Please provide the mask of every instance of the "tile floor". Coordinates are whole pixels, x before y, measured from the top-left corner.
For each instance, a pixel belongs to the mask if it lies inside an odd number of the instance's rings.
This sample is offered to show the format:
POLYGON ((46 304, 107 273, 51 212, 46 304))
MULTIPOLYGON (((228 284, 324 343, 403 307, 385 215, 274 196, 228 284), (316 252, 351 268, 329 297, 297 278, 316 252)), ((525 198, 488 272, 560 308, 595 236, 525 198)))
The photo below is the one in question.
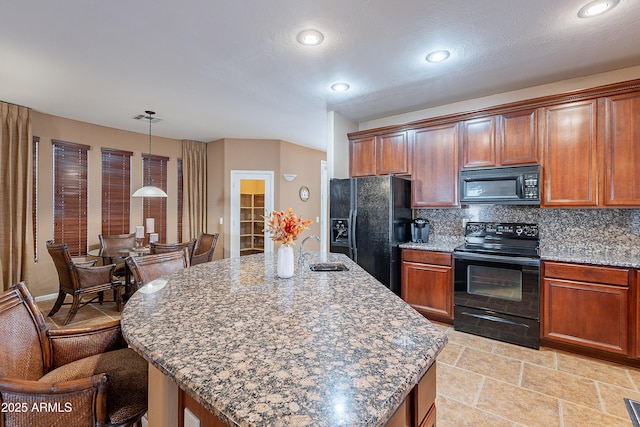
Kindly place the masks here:
MULTIPOLYGON (((437 324, 449 335, 449 343, 437 359, 437 427, 484 426, 498 427, 543 426, 547 427, 594 426, 632 426, 622 398, 640 399, 640 370, 550 349, 534 350, 455 331, 449 325, 437 324)), ((91 304, 81 309, 68 327, 92 325, 121 317, 113 303, 91 304)), ((46 317, 49 327, 61 327, 69 307, 64 305, 52 318, 46 317)), ((55 300, 49 300, 37 303, 46 316, 55 300)))

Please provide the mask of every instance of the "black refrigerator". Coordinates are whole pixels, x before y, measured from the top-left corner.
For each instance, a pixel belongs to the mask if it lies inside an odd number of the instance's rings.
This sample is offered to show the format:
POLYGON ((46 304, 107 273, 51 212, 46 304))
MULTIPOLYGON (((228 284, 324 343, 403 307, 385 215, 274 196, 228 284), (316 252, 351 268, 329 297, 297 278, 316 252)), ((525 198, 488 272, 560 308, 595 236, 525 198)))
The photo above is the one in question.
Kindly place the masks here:
POLYGON ((379 281, 388 287, 396 294, 400 296, 400 250, 398 245, 410 240, 411 207, 410 202, 410 180, 389 175, 382 176, 342 179, 331 179, 330 184, 330 218, 331 232, 330 251, 336 253, 344 253, 379 281))

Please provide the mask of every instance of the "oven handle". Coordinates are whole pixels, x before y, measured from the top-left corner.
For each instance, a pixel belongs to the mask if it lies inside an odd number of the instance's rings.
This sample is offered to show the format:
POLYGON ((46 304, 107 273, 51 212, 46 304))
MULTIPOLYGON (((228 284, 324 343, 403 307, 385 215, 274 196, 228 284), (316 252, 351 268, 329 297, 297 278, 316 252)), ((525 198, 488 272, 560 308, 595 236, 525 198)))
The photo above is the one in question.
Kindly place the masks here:
POLYGON ((454 252, 454 259, 475 261, 498 262, 509 264, 532 266, 540 266, 540 260, 536 258, 518 257, 507 256, 487 254, 481 254, 465 252, 454 252))
POLYGON ((463 312, 460 314, 472 317, 491 321, 526 327, 529 328, 529 325, 520 322, 516 322, 511 320, 498 317, 490 315, 477 314, 468 312, 463 312))

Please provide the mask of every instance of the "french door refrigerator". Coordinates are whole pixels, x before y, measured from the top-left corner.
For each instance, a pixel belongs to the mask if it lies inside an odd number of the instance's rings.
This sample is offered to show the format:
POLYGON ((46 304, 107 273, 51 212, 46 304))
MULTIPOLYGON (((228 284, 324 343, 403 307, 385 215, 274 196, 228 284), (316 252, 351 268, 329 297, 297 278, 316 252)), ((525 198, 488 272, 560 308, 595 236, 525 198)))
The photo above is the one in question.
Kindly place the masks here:
POLYGON ((336 253, 344 253, 379 281, 388 287, 396 294, 400 296, 400 250, 398 245, 410 240, 411 207, 410 202, 410 180, 389 175, 382 176, 342 179, 331 179, 330 184, 330 218, 331 230, 330 251, 336 253))

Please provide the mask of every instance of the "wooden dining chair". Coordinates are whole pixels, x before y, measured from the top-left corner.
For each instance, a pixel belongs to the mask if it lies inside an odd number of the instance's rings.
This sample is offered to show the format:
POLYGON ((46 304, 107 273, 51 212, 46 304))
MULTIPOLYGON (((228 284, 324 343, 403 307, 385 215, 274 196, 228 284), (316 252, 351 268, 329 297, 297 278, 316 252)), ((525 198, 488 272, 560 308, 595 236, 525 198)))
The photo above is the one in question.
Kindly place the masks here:
POLYGON ((121 303, 122 283, 114 276, 115 264, 100 266, 81 266, 74 263, 65 243, 55 244, 52 239, 46 243, 48 252, 52 258, 58 274, 59 282, 59 291, 57 299, 48 316, 52 316, 60 309, 63 304, 71 304, 71 308, 63 324, 67 325, 75 316, 80 308, 98 299, 102 304, 104 291, 113 290, 113 300, 116 304, 117 311, 121 310, 121 303), (74 298, 71 303, 64 303, 67 293, 74 298), (87 295, 92 296, 88 301, 82 302, 82 298, 87 295))
POLYGON ((191 266, 203 263, 210 262, 213 258, 214 253, 219 235, 218 233, 212 234, 201 233, 197 239, 191 260, 191 266))
MULTIPOLYGON (((136 247, 135 233, 129 233, 131 234, 110 235, 98 234, 101 249, 111 251, 115 251, 119 249, 125 250, 132 249, 136 247)), ((124 261, 126 257, 113 257, 107 262, 116 264, 114 275, 122 279, 125 277, 125 265, 124 261)))
POLYGON ((147 410, 148 363, 130 348, 122 337, 119 320, 103 324, 80 328, 49 329, 41 312, 23 281, 0 294, 0 401, 3 409, 0 413, 0 425, 8 427, 41 426, 142 426, 141 419, 147 410))
POLYGON ((125 261, 132 275, 134 283, 132 291, 134 292, 144 285, 160 277, 165 276, 190 266, 188 248, 184 247, 180 250, 176 250, 165 253, 153 254, 144 256, 128 257, 125 261))
POLYGON ((191 258, 196 243, 196 239, 194 238, 189 241, 181 243, 158 243, 156 242, 150 243, 150 254, 156 254, 165 253, 179 251, 186 247, 188 251, 189 260, 191 258))

